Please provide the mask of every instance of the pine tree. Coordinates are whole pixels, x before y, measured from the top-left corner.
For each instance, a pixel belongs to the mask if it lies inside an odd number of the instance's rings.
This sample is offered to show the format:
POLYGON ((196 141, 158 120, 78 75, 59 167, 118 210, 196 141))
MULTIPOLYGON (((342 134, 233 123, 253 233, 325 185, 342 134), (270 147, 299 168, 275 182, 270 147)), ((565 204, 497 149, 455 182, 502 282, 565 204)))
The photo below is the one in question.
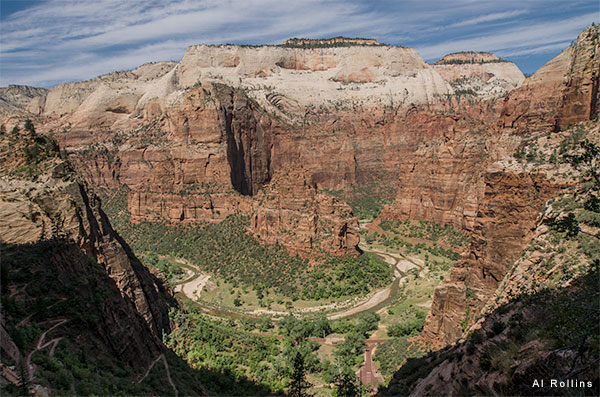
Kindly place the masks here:
POLYGON ((26 396, 30 395, 29 390, 29 379, 23 358, 21 358, 19 366, 19 375, 20 379, 19 390, 20 395, 25 396, 26 396))
POLYGON ((334 385, 335 385, 333 394, 337 397, 354 397, 362 395, 360 387, 357 383, 357 379, 355 375, 348 369, 344 369, 341 373, 335 376, 334 381, 334 385))
POLYGON ((294 397, 308 397, 313 396, 307 390, 312 386, 306 379, 306 370, 303 355, 298 351, 295 356, 293 360, 293 372, 289 388, 289 396, 294 397))
POLYGON ((33 138, 35 137, 36 133, 35 128, 33 123, 30 119, 26 119, 23 128, 24 126, 24 130, 28 132, 30 137, 33 138))

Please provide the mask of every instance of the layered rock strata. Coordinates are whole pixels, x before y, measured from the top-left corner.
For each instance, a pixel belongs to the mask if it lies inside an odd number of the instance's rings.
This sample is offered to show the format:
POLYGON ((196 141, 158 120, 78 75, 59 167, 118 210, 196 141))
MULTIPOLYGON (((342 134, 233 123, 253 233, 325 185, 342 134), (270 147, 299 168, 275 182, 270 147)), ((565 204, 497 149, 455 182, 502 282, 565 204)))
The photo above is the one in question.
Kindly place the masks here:
POLYGON ((311 173, 299 167, 295 167, 278 175, 270 184, 256 196, 251 219, 250 230, 261 240, 271 244, 282 244, 290 248, 293 252, 306 255, 317 252, 322 252, 333 255, 358 254, 356 248, 359 241, 359 231, 357 218, 353 217, 351 209, 347 204, 336 198, 317 191, 316 185, 313 181, 311 173))
POLYGON ((527 79, 519 89, 515 90, 505 99, 499 123, 500 127, 513 129, 519 132, 532 131, 559 131, 577 122, 591 119, 598 111, 598 94, 600 67, 600 47, 599 30, 597 26, 590 26, 582 32, 572 46, 564 50, 556 57, 541 68, 531 77, 527 79))
POLYGON ((166 293, 165 287, 135 258, 126 244, 113 230, 95 195, 90 193, 85 183, 76 176, 69 163, 59 157, 57 147, 50 141, 44 138, 31 138, 24 135, 2 136, 0 143, 0 242, 7 247, 33 247, 45 245, 51 248, 44 263, 31 263, 32 267, 39 266, 65 282, 71 277, 83 277, 87 274, 98 273, 96 266, 100 265, 102 276, 80 287, 82 296, 104 294, 106 302, 92 310, 100 314, 94 336, 109 346, 112 352, 135 369, 150 364, 160 350, 162 333, 169 328, 168 308, 162 295, 166 293), (38 159, 31 160, 32 153, 37 153, 38 159))

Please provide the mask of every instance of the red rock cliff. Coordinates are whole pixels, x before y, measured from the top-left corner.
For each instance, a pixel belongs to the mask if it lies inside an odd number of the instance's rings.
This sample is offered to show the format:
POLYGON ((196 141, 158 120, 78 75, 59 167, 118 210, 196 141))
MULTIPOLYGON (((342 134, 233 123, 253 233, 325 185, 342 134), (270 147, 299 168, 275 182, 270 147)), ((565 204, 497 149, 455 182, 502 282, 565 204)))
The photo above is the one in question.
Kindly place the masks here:
POLYGON ((503 128, 511 128, 521 132, 535 130, 542 131, 561 130, 580 121, 590 120, 598 111, 600 62, 599 26, 590 26, 579 35, 574 45, 564 51, 537 71, 534 75, 526 80, 520 88, 512 91, 504 101, 502 113, 499 123, 503 128))
POLYGON ((86 185, 75 173, 69 163, 59 158, 57 148, 46 141, 43 150, 47 159, 35 160, 35 168, 25 159, 33 153, 29 148, 39 144, 31 138, 11 135, 0 138, 0 242, 11 247, 21 247, 26 252, 29 247, 46 244, 49 248, 43 263, 31 263, 31 266, 41 266, 41 273, 49 272, 63 284, 73 277, 85 278, 93 274, 93 280, 89 279, 75 291, 61 291, 81 295, 81 299, 90 299, 98 294, 104 297, 100 305, 90 308, 90 313, 80 313, 81 316, 94 315, 95 320, 86 330, 97 343, 104 345, 125 363, 137 369, 148 365, 160 353, 162 332, 169 328, 168 308, 162 295, 166 293, 163 286, 135 257, 125 243, 113 230, 101 208, 99 200, 88 190, 86 185))
POLYGON ((322 252, 334 255, 358 254, 357 247, 359 240, 358 220, 352 214, 350 207, 341 200, 318 192, 311 173, 299 167, 294 169, 289 169, 278 174, 268 187, 256 196, 251 219, 250 229, 260 240, 273 244, 278 243, 288 247, 293 253, 308 254, 322 252))

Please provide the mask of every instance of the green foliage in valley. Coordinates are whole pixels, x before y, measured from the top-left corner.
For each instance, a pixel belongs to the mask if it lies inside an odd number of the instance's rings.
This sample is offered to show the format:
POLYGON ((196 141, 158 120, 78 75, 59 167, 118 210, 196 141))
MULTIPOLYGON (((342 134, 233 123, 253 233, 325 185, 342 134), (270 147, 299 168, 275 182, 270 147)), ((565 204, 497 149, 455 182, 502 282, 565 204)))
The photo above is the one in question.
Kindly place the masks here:
POLYGON ((375 219, 382 211, 385 205, 393 202, 395 192, 393 188, 385 187, 373 184, 368 186, 355 186, 346 190, 325 190, 324 192, 335 197, 342 199, 352 208, 353 213, 358 219, 371 220, 375 219))
POLYGON ((423 350, 419 348, 418 344, 409 341, 410 337, 404 336, 384 342, 379 345, 375 354, 375 358, 380 364, 380 373, 387 379, 401 366, 410 358, 417 358, 423 356, 424 354, 423 350))
POLYGON ((189 313, 173 310, 170 317, 174 324, 174 329, 165 339, 165 343, 188 362, 194 368, 212 375, 204 380, 204 385, 211 393, 233 395, 265 395, 273 392, 282 393, 286 379, 287 361, 282 355, 278 338, 262 336, 236 328, 240 326, 235 321, 228 323, 223 320, 213 319, 194 310, 194 305, 190 302, 189 313), (242 380, 247 378, 250 380, 231 385, 231 379, 242 380))
POLYGON ((417 312, 417 315, 415 319, 404 322, 398 323, 393 324, 389 326, 387 332, 390 337, 415 336, 419 334, 422 330, 424 326, 425 316, 424 312, 417 312))
POLYGON ((389 266, 371 255, 365 254, 355 257, 338 258, 334 257, 324 258, 310 269, 308 259, 290 255, 285 248, 277 245, 271 246, 262 245, 246 232, 249 221, 248 217, 239 215, 231 215, 219 224, 210 224, 178 226, 161 223, 142 222, 133 226, 129 221, 126 201, 127 193, 126 188, 122 188, 103 203, 103 207, 110 218, 115 228, 125 239, 137 254, 148 253, 183 258, 230 283, 250 286, 256 290, 259 297, 264 297, 270 290, 293 299, 327 299, 366 293, 370 290, 391 283, 391 270, 389 266))
POLYGON ((184 275, 185 275, 185 271, 181 264, 177 262, 171 258, 164 257, 160 257, 154 252, 150 252, 143 257, 143 262, 147 265, 155 267, 163 273, 167 279, 167 280, 172 286, 177 281, 181 280, 184 275))
POLYGON ((410 238, 418 238, 428 240, 434 242, 442 242, 447 244, 454 248, 461 248, 465 246, 469 243, 470 239, 466 233, 457 230, 450 225, 443 226, 437 223, 428 221, 422 221, 414 222, 389 219, 382 219, 379 225, 384 231, 388 231, 410 238))

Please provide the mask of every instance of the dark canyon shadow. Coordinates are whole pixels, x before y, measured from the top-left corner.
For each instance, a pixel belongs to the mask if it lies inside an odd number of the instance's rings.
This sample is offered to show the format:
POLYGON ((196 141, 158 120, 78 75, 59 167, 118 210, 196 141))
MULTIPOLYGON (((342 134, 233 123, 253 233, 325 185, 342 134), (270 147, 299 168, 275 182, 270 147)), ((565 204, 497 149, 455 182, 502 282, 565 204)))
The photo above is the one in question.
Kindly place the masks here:
POLYGON ((483 395, 562 396, 600 396, 599 374, 600 352, 600 282, 598 270, 600 260, 590 264, 587 273, 572 281, 567 288, 556 290, 544 290, 532 294, 522 295, 508 303, 500 306, 487 316, 481 327, 457 344, 429 354, 423 358, 409 359, 394 375, 387 387, 380 389, 378 396, 433 395, 455 395, 460 396, 483 395))

